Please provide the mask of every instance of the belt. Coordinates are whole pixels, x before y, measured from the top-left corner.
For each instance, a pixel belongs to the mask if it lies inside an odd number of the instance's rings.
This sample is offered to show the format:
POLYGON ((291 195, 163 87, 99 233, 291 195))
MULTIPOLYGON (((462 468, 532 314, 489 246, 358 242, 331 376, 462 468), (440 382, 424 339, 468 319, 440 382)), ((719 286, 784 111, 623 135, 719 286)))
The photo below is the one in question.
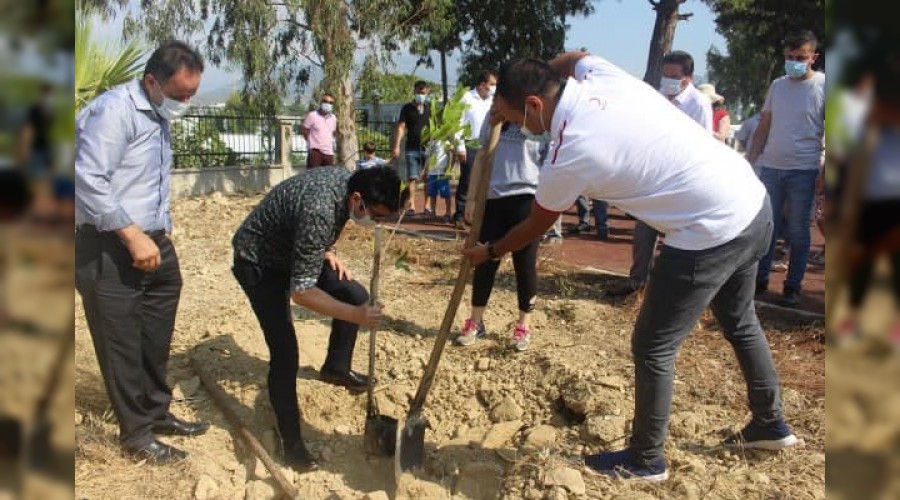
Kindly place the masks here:
MULTIPOLYGON (((104 236, 115 235, 115 231, 101 231, 91 224, 84 224, 76 226, 76 232, 86 236, 95 236, 100 237, 104 236)), ((165 229, 157 229, 159 230, 144 231, 144 234, 152 238, 158 238, 166 235, 165 229)))

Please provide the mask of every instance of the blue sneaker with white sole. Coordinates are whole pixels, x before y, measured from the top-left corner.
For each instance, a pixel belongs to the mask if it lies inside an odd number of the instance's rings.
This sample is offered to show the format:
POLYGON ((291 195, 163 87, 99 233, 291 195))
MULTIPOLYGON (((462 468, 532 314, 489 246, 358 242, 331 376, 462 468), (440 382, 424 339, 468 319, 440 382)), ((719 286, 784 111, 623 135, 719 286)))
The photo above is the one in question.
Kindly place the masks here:
POLYGON ((790 428, 782 419, 769 425, 761 425, 754 422, 749 423, 744 429, 723 441, 724 446, 732 448, 757 449, 761 450, 776 451, 782 450, 799 444, 800 440, 795 436, 790 428))
POLYGON ((588 455, 584 457, 585 469, 589 474, 604 475, 616 478, 632 480, 639 480, 657 482, 668 480, 667 464, 663 456, 644 466, 634 462, 631 450, 626 449, 621 451, 611 452, 603 452, 596 455, 588 455))

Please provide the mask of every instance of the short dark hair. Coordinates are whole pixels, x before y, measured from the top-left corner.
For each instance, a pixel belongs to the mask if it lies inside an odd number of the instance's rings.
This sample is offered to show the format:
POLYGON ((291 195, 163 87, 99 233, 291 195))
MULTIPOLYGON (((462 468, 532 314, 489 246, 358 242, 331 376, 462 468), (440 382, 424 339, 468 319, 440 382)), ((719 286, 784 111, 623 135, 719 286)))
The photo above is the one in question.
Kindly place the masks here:
POLYGON ((202 56, 193 48, 185 43, 180 41, 170 41, 163 44, 152 53, 145 66, 144 75, 151 74, 161 83, 167 82, 169 78, 182 68, 185 68, 193 72, 204 72, 204 64, 202 56))
POLYGON ((428 88, 429 86, 428 82, 423 80, 419 80, 414 83, 414 92, 418 92, 420 90, 424 88, 428 88))
POLYGON ((501 65, 498 76, 498 83, 496 92, 509 106, 520 107, 524 106, 525 98, 530 95, 537 95, 547 97, 554 97, 561 85, 561 79, 553 69, 544 61, 530 58, 526 59, 514 59, 501 65))
POLYGON ((359 170, 352 175, 348 183, 348 194, 359 192, 367 206, 382 205, 388 208, 392 213, 396 212, 405 205, 409 197, 409 187, 401 189, 401 179, 392 167, 385 166, 359 170))
POLYGON ((800 48, 807 44, 811 44, 814 52, 816 52, 818 48, 818 39, 812 31, 808 30, 801 30, 789 34, 784 40, 784 48, 791 50, 799 49, 800 48))
POLYGON ((681 66, 685 76, 692 77, 694 73, 695 65, 693 57, 689 53, 682 51, 674 51, 665 55, 662 60, 662 64, 677 64, 681 66))
POLYGON ((364 151, 367 153, 374 153, 377 149, 377 145, 375 142, 369 141, 364 144, 364 151))
POLYGON ((321 100, 320 101, 326 97, 330 97, 333 99, 331 100, 336 100, 335 96, 332 94, 328 92, 326 92, 322 94, 319 100, 321 100))
POLYGON ((496 78, 496 73, 491 70, 482 70, 477 73, 477 78, 475 82, 475 86, 488 82, 492 76, 496 78))

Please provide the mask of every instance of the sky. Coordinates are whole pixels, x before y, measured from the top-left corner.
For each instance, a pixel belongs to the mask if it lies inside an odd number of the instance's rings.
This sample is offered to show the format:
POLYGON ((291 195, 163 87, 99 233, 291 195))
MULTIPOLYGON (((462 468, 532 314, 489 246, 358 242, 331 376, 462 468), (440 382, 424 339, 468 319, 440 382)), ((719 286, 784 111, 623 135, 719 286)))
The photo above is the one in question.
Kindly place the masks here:
MULTIPOLYGON (((589 52, 602 56, 639 78, 643 78, 651 35, 655 19, 655 13, 647 0, 600 0, 595 3, 595 12, 587 18, 580 17, 567 20, 571 27, 566 36, 566 49, 574 49, 585 47, 589 52)), ((714 45, 723 53, 727 52, 725 41, 715 30, 714 15, 701 0, 688 0, 681 8, 681 12, 695 14, 689 20, 680 22, 676 30, 673 49, 686 51, 693 55, 696 63, 695 78, 700 81, 706 81, 706 52, 714 45)), ((227 95, 229 90, 239 90, 241 86, 240 72, 220 68, 210 67, 204 74, 198 94, 227 95)), ((398 73, 413 73, 427 80, 440 81, 440 68, 415 68, 416 58, 405 53, 398 53, 394 59, 395 67, 390 71, 398 73)), ((119 39, 123 22, 121 15, 107 22, 100 32, 106 33, 110 40, 119 39)), ((448 78, 451 83, 456 81, 459 58, 457 53, 448 59, 448 78)))

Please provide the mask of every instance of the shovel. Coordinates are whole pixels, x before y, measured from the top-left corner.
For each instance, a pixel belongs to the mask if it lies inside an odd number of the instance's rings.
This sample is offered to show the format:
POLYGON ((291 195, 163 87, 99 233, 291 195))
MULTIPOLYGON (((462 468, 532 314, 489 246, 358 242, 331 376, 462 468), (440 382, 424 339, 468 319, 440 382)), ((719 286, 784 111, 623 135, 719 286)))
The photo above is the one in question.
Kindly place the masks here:
MULTIPOLYGON (((378 414, 374 397, 375 375, 376 340, 376 327, 372 327, 370 331, 369 354, 369 365, 368 369, 369 379, 367 391, 367 411, 364 430, 364 448, 368 455, 393 456, 395 451, 398 420, 391 417, 378 414)), ((372 275, 370 287, 370 305, 374 306, 377 302, 378 286, 381 258, 381 227, 374 228, 374 258, 372 275)))
MULTIPOLYGON (((395 473, 398 478, 405 472, 423 465, 425 456, 425 434, 427 422, 422 413, 425 401, 433 383, 441 356, 449 337, 450 330, 467 284, 472 265, 469 259, 462 257, 458 276, 427 366, 407 415, 405 423, 397 437, 397 447, 395 457, 395 473)), ((470 231, 465 242, 465 248, 473 247, 478 240, 482 223, 486 196, 489 188, 494 155, 499 140, 502 122, 492 126, 488 145, 484 153, 476 156, 476 164, 480 166, 477 179, 473 178, 479 189, 469 201, 474 204, 474 214, 470 231)))

